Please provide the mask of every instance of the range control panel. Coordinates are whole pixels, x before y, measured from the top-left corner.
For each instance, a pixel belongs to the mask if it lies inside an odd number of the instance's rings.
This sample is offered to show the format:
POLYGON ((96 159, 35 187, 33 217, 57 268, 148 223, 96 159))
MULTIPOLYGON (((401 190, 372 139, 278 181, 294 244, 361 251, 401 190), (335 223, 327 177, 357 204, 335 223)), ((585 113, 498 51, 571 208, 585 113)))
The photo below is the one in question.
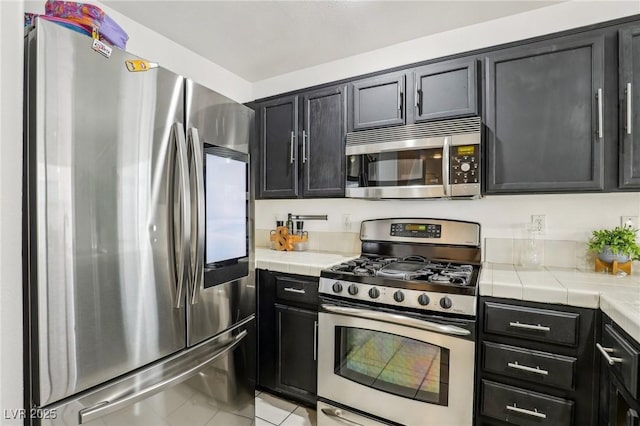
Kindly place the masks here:
POLYGON ((442 228, 441 224, 433 224, 423 223, 419 224, 415 223, 391 223, 390 236, 423 238, 441 238, 442 228))
POLYGON ((479 183, 479 177, 480 171, 479 167, 480 160, 479 155, 480 145, 463 145, 461 146, 453 146, 451 149, 451 154, 450 161, 451 169, 450 184, 462 184, 479 183))

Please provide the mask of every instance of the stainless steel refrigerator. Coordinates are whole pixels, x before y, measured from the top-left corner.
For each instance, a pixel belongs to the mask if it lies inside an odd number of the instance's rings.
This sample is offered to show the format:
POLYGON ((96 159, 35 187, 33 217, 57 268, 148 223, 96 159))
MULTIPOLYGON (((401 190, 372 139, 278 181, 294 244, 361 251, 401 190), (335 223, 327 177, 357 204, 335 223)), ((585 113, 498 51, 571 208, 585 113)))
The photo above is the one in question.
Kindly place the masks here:
POLYGON ((253 200, 248 155, 254 112, 181 76, 120 50, 95 49, 92 39, 50 22, 39 20, 25 36, 25 309, 26 408, 33 408, 34 424, 208 424, 251 423, 254 413, 255 353, 255 280, 253 262, 253 200))

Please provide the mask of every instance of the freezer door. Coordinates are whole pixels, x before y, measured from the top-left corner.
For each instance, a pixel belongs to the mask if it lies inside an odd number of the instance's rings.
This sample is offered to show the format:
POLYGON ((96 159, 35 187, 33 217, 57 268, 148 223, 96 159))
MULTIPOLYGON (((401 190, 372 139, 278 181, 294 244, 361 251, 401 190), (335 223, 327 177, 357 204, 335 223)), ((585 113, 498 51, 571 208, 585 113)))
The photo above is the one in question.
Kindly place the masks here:
POLYGON ((114 48, 109 59, 92 49, 92 39, 49 22, 39 21, 36 30, 29 34, 28 139, 26 162, 29 253, 28 277, 31 294, 32 393, 35 404, 44 406, 124 374, 184 348, 186 343, 185 282, 179 271, 188 271, 189 216, 183 200, 189 197, 186 145, 183 127, 183 78, 161 68, 129 73, 125 61, 139 58, 114 48))
POLYGON ((254 420, 255 370, 255 317, 250 317, 245 322, 207 342, 156 363, 134 374, 125 376, 113 383, 98 387, 90 392, 49 407, 43 413, 42 426, 101 425, 110 426, 155 425, 188 425, 193 426, 216 425, 251 425, 254 420))
MULTIPOLYGON (((253 231, 254 203, 251 181, 246 182, 247 195, 238 194, 240 198, 246 198, 247 209, 237 214, 242 216, 246 210, 247 226, 247 256, 227 265, 223 262, 214 269, 205 264, 205 223, 208 215, 205 210, 206 196, 210 188, 205 191, 205 175, 203 165, 204 158, 203 147, 218 154, 223 153, 231 159, 244 157, 248 154, 254 120, 254 114, 252 110, 191 81, 186 79, 186 101, 187 141, 189 149, 192 202, 191 207, 192 238, 191 243, 192 277, 189 290, 187 319, 188 345, 193 345, 214 336, 255 313, 255 283, 253 231)), ((232 203, 223 203, 213 208, 229 209, 232 203)), ((212 247, 208 245, 208 251, 212 252, 212 247)))

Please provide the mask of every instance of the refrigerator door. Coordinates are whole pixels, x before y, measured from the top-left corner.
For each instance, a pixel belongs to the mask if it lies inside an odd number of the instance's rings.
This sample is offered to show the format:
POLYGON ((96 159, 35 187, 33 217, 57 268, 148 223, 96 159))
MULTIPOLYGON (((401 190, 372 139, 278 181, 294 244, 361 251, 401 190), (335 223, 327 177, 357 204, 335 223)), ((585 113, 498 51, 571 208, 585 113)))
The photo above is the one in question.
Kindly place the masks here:
MULTIPOLYGON (((246 199, 246 209, 238 209, 238 216, 246 215, 247 257, 232 260, 227 264, 218 261, 220 266, 205 265, 205 246, 211 255, 213 248, 210 242, 206 242, 206 228, 207 216, 217 216, 206 213, 205 204, 205 178, 204 163, 207 151, 233 159, 247 161, 254 117, 252 110, 187 79, 185 95, 187 142, 189 146, 192 201, 192 278, 188 301, 187 323, 188 345, 194 345, 219 333, 255 313, 255 278, 253 236, 254 206, 252 188, 248 173, 245 177, 247 194, 235 194, 246 199)), ((221 209, 232 208, 232 202, 217 206, 221 209)), ((218 217, 230 217, 227 213, 218 217)), ((225 253, 224 249, 215 253, 225 253)), ((234 253, 238 250, 225 250, 234 253)))
POLYGON ((124 61, 140 59, 115 48, 108 59, 92 49, 92 39, 40 19, 28 40, 28 138, 26 164, 29 253, 28 277, 31 295, 31 347, 33 363, 32 393, 35 404, 44 406, 129 372, 184 348, 186 324, 183 270, 188 272, 189 211, 184 200, 189 198, 186 144, 182 128, 184 79, 160 67, 141 72, 129 72, 124 61))

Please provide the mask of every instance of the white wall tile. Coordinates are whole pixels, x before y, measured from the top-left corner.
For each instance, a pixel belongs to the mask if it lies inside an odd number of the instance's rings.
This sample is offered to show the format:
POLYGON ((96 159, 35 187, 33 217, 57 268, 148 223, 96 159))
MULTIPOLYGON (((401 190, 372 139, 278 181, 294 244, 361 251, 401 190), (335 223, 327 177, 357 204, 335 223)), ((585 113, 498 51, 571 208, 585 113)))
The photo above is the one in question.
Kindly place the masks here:
POLYGON ((515 262, 514 257, 514 240, 510 238, 486 238, 485 240, 483 256, 484 256, 485 262, 513 264, 515 262))

